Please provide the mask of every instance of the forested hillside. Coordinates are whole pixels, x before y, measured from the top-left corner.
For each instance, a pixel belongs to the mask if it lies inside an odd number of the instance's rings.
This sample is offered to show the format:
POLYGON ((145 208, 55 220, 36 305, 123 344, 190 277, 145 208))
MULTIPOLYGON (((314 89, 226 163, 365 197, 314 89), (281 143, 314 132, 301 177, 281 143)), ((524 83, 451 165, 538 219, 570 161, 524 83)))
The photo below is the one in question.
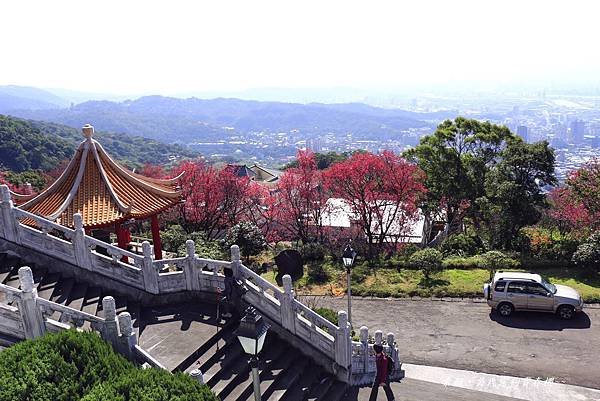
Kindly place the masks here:
MULTIPOLYGON (((18 172, 33 169, 50 170, 56 167, 62 160, 70 158, 78 145, 83 139, 78 129, 73 128, 62 125, 37 121, 26 120, 0 115, 0 170, 10 170, 18 172)), ((159 164, 164 164, 181 157, 195 157, 197 153, 176 145, 168 145, 140 137, 114 133, 98 132, 94 136, 114 158, 133 166, 148 162, 159 164)))
POLYGON ((91 120, 96 126, 104 130, 129 133, 168 142, 186 142, 215 140, 252 132, 288 132, 295 130, 307 134, 339 133, 344 135, 350 132, 360 137, 371 137, 391 135, 401 135, 403 130, 431 125, 447 115, 414 113, 400 110, 389 110, 355 104, 300 104, 273 102, 263 102, 221 98, 208 100, 194 98, 182 99, 157 96, 147 96, 135 100, 118 103, 106 101, 90 101, 66 109, 44 110, 12 110, 12 115, 39 120, 51 121, 78 127, 91 120))

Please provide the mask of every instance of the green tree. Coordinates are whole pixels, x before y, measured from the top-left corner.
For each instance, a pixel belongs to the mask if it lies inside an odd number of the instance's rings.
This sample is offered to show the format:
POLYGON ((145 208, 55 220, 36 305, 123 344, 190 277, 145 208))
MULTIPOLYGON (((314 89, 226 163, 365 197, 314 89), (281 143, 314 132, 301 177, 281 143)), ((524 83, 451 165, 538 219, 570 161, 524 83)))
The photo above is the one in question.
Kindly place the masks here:
POLYGON ((494 250, 495 251, 489 251, 481 255, 480 256, 480 267, 483 268, 488 269, 490 273, 490 281, 497 270, 501 270, 508 269, 513 269, 518 267, 518 262, 504 254, 503 252, 494 250))
POLYGON ((246 259, 247 264, 251 256, 256 255, 267 248, 267 243, 260 229, 252 223, 243 221, 231 227, 225 239, 225 244, 229 247, 235 244, 237 244, 240 248, 241 253, 246 259))
POLYGON ((435 211, 441 208, 445 213, 450 233, 460 231, 465 213, 476 217, 478 213, 475 201, 485 194, 485 180, 487 172, 498 161, 498 157, 507 140, 514 137, 508 128, 485 122, 459 117, 453 121, 447 120, 440 124, 432 135, 424 136, 416 147, 405 152, 405 157, 417 163, 420 168, 426 173, 427 201, 424 207, 425 211, 435 211))
POLYGON ((519 231, 525 226, 537 223, 541 217, 541 211, 548 206, 543 187, 557 183, 554 173, 555 158, 553 150, 546 141, 528 144, 518 137, 508 139, 506 148, 501 151, 499 155, 500 161, 492 167, 486 176, 485 185, 485 194, 476 201, 481 218, 485 226, 489 244, 494 248, 515 249, 518 245, 519 231))
POLYGON ((596 232, 590 236, 587 240, 578 246, 576 252, 573 254, 572 261, 576 264, 594 273, 600 271, 600 232, 596 232))
POLYGON ((422 271, 426 280, 430 279, 431 274, 441 270, 443 257, 442 253, 437 250, 433 248, 425 248, 414 253, 409 257, 409 262, 413 267, 418 269, 422 271))

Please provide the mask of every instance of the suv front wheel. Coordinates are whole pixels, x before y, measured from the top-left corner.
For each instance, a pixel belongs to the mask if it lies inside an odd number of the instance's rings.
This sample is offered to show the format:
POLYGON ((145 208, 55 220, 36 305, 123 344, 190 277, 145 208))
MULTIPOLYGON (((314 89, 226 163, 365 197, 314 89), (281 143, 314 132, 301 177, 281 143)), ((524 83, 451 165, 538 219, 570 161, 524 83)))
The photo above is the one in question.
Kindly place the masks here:
POLYGON ((514 312, 514 308, 512 304, 505 302, 504 302, 499 305, 498 304, 497 310, 500 315, 504 317, 509 317, 514 312))
POLYGON ((556 312, 559 317, 564 320, 569 320, 573 318, 575 313, 575 311, 573 307, 569 305, 562 305, 557 308, 557 312, 556 312))

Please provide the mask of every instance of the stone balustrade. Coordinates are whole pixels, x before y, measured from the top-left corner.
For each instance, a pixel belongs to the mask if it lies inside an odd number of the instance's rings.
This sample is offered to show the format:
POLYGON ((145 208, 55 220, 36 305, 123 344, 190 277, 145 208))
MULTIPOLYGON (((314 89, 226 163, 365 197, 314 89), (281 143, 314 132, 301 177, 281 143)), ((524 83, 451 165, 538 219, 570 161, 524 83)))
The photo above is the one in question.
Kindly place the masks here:
POLYGON ((34 282, 32 271, 29 267, 25 266, 19 269, 19 278, 20 290, 0 283, 0 333, 4 334, 16 339, 33 339, 43 335, 47 332, 56 332, 68 329, 78 329, 88 321, 92 330, 99 332, 103 339, 109 342, 115 350, 128 358, 142 363, 147 362, 153 366, 157 365, 156 361, 149 357, 139 347, 130 314, 126 311, 117 316, 115 301, 111 296, 102 299, 104 318, 93 315, 38 297, 34 282))
MULTIPOLYGON (((333 324, 295 299, 290 276, 283 276, 283 290, 269 282, 242 264, 238 245, 231 246, 231 261, 222 261, 203 258, 195 253, 195 243, 189 239, 186 243, 187 256, 178 258, 154 260, 151 244, 145 240, 142 244, 142 256, 85 235, 81 215, 74 214, 74 230, 64 227, 41 217, 19 209, 12 204, 8 187, 1 185, 0 190, 0 238, 18 245, 40 251, 49 256, 152 294, 165 294, 189 291, 209 293, 217 294, 224 286, 224 268, 232 269, 234 277, 242 282, 247 289, 243 299, 251 304, 267 318, 281 327, 305 346, 324 356, 336 366, 332 369, 340 379, 358 383, 373 375, 374 360, 371 344, 351 341, 346 312, 339 312, 339 325, 333 324)), ((54 321, 48 317, 55 313, 74 317, 69 319, 76 326, 83 321, 89 321, 92 325, 104 327, 100 331, 119 323, 110 321, 98 322, 98 318, 62 310, 66 307, 49 305, 48 301, 38 300, 28 316, 39 316, 31 322, 25 320, 22 328, 15 319, 16 311, 9 305, 0 305, 0 317, 5 323, 0 322, 0 330, 12 328, 19 338, 28 338, 35 333, 39 335, 40 320, 47 319, 53 330, 59 328, 66 323, 54 321)), ((386 345, 388 352, 398 358, 398 352, 394 346, 386 345)), ((122 352, 130 356, 141 353, 131 349, 122 352)), ((1 290, 9 296, 16 296, 4 286, 1 290)), ((128 324, 125 316, 122 324, 128 324)))

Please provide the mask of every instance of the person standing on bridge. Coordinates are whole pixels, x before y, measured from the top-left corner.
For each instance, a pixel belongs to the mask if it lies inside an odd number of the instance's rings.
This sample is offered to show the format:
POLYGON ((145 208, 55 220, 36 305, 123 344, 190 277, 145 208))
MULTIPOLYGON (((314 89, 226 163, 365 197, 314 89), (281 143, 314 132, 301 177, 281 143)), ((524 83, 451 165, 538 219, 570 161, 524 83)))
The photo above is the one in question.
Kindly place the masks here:
POLYGON ((376 355, 376 364, 377 372, 374 383, 373 383, 369 401, 376 401, 377 399, 379 389, 380 385, 384 390, 388 401, 394 401, 395 398, 390 386, 389 373, 390 375, 388 358, 383 352, 383 347, 378 344, 372 345, 376 355))

